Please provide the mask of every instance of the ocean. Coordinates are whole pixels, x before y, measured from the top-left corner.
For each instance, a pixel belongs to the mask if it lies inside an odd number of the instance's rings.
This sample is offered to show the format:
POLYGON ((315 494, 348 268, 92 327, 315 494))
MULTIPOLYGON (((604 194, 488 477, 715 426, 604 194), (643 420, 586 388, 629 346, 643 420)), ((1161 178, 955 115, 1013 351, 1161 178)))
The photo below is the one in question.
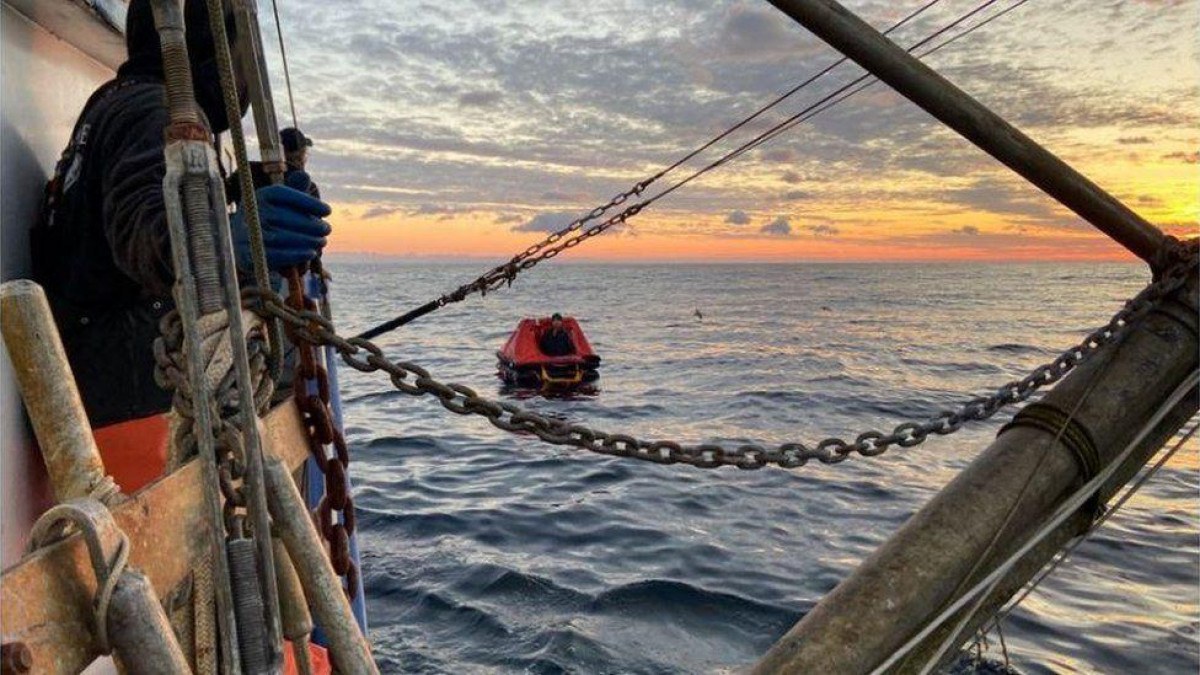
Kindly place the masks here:
MULTIPOLYGON (((340 368, 372 639, 382 671, 431 673, 699 673, 743 671, 987 444, 1012 411, 911 449, 790 470, 702 470, 600 456, 502 432, 480 419, 450 415, 432 400, 394 392, 385 377, 340 368)), ((813 442, 921 418, 1023 375, 1101 325, 1149 280, 1143 266, 1119 264, 948 264, 628 265, 554 262, 524 275, 509 289, 455 304, 378 340, 390 357, 418 362, 442 380, 463 383, 488 396, 515 399, 538 412, 634 435, 690 441, 813 442), (504 391, 495 375, 495 353, 521 317, 555 312, 576 316, 604 362, 595 394, 553 399, 504 391)), ((1012 666, 1021 673, 1195 673, 1200 666, 1199 448, 1192 442, 1004 622, 1004 639, 1012 666)), ((335 316, 344 334, 355 333, 454 288, 480 271, 480 265, 373 261, 332 263, 335 316)), ((995 663, 1005 660, 993 634, 984 655, 995 663)))

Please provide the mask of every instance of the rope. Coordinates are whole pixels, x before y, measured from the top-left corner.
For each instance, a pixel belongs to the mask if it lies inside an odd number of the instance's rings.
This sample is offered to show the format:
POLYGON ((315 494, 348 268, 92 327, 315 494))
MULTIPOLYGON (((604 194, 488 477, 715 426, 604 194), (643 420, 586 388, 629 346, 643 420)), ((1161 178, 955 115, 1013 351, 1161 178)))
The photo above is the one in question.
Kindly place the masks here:
POLYGON ((999 612, 983 630, 1000 629, 1004 620, 1049 576, 1081 545, 1109 519, 1119 511, 1139 489, 1162 468, 1200 429, 1199 421, 1193 427, 1182 435, 1173 447, 1163 454, 1155 464, 1138 478, 1107 511, 1100 516, 1093 525, 1067 547, 1045 568, 1030 582, 1020 595, 999 612))
MULTIPOLYGON (((241 195, 240 208, 243 212, 249 238, 255 283, 261 287, 270 287, 270 283, 261 223, 253 179, 249 164, 245 137, 241 122, 241 112, 233 61, 226 31, 222 0, 207 0, 208 15, 218 64, 220 82, 233 148, 241 195)), ((272 379, 278 380, 282 370, 282 328, 278 321, 270 321, 269 326, 269 342, 268 361, 272 379)))
POLYGON ((96 599, 94 612, 97 632, 97 639, 102 653, 111 653, 112 649, 109 641, 107 623, 108 613, 113 593, 120 578, 127 566, 129 555, 129 543, 128 536, 122 533, 118 549, 114 554, 113 558, 96 599))
MULTIPOLYGON (((1053 434, 1053 439, 1045 444, 1037 461, 1027 476, 1019 492, 1007 511, 1005 518, 971 568, 951 594, 952 596, 960 592, 971 577, 975 575, 993 551, 1015 516, 1018 506, 1022 503, 1049 454, 1050 449, 1061 443, 1070 448, 1080 466, 1080 473, 1085 483, 1096 475, 1100 461, 1097 456, 1095 467, 1091 467, 1079 458, 1079 454, 1069 442, 1065 442, 1068 432, 1076 423, 1074 417, 1095 391, 1099 378, 1093 378, 1068 413, 1060 413, 1061 416, 1039 428, 1053 434)), ((956 643, 956 639, 994 590, 995 583, 980 593, 976 602, 944 640, 939 648, 920 670, 919 675, 928 675, 945 653, 956 643)), ((1123 335, 1104 356, 1104 364, 1110 363, 1125 343, 1123 335)), ((1011 422, 1000 429, 1000 434, 1012 426, 1011 422)), ((907 663, 907 659, 900 664, 902 669, 907 663)), ((1036 401, 1033 406, 1046 405, 1036 401)), ((1017 414, 1026 412, 1028 406, 1017 414)), ((1093 500, 1099 500, 1098 494, 1093 500)))
POLYGON ((289 63, 287 56, 283 31, 277 4, 277 0, 271 0, 272 9, 273 13, 284 72, 288 99, 290 111, 294 128, 299 128, 290 76, 289 63))
POLYGON ((1164 402, 1118 456, 1100 473, 1082 486, 1058 507, 1041 528, 990 573, 964 594, 948 606, 927 625, 872 671, 872 675, 881 675, 923 641, 978 594, 1002 580, 1019 561, 1074 514, 1115 474, 1154 428, 1200 383, 1200 370, 1192 371, 1164 402))
POLYGON ((62 527, 66 522, 74 526, 84 540, 98 585, 97 593, 93 601, 93 616, 95 624, 97 645, 102 654, 110 654, 112 650, 108 634, 107 619, 113 593, 128 564, 130 546, 128 536, 118 528, 107 510, 100 502, 89 499, 79 499, 53 506, 40 516, 31 530, 31 550, 37 550, 52 543, 65 534, 62 527), (106 559, 101 533, 101 525, 107 535, 104 539, 111 543, 112 537, 116 537, 116 548, 110 559, 106 559))

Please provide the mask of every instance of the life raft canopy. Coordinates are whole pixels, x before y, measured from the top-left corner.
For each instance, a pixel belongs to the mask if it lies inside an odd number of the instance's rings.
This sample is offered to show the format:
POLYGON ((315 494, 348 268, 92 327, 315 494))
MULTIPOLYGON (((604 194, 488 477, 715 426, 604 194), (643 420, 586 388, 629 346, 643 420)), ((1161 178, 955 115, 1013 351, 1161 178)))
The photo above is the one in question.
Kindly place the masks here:
POLYGON ((543 335, 552 327, 552 317, 522 319, 498 353, 498 376, 507 384, 525 387, 571 388, 595 381, 598 377, 597 369, 601 362, 576 319, 572 317, 562 317, 562 326, 569 339, 572 349, 570 354, 551 356, 544 353, 539 345, 543 335))

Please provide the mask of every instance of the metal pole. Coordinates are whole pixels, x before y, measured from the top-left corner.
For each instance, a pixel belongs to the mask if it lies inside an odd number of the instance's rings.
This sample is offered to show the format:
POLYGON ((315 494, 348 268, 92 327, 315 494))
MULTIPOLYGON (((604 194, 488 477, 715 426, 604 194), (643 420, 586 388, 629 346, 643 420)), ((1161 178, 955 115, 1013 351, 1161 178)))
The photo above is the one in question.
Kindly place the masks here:
POLYGON ((379 671, 371 656, 369 647, 359 628, 341 583, 333 569, 309 512, 288 469, 278 458, 268 456, 265 469, 269 500, 277 532, 293 562, 315 618, 327 636, 336 670, 347 675, 377 675, 379 671))
POLYGON ((1158 264, 1160 249, 1170 238, 1105 191, 997 115, 833 0, 769 0, 773 5, 968 140, 1025 178, 1152 266, 1158 264))
MULTIPOLYGON (((90 498, 80 498, 52 507, 35 524, 30 535, 33 551, 46 545, 61 534, 63 523, 71 523, 85 541, 96 580, 97 594, 95 602, 95 641, 105 655, 115 651, 124 671, 134 675, 184 675, 191 672, 175 634, 147 575, 126 565, 130 544, 129 539, 118 527, 112 515, 102 503, 90 498)), ((39 671, 52 672, 52 666, 46 663, 39 671)))
POLYGON ((61 502, 91 496, 111 505, 122 498, 114 482, 106 473, 63 346, 43 289, 31 280, 14 280, 0 285, 0 312, 4 316, 0 326, 26 408, 33 426, 57 501, 61 502))
POLYGON ((248 87, 248 94, 251 104, 264 172, 270 177, 272 183, 279 185, 283 180, 286 167, 282 145, 261 40, 261 34, 257 11, 257 0, 232 0, 237 24, 240 66, 248 87))
MULTIPOLYGON (((1194 266, 1184 287, 1127 328, 1125 338, 1103 348, 1036 403, 1017 417, 1030 422, 1004 429, 993 444, 776 643, 755 668, 756 673, 829 672, 870 673, 939 612, 1018 547, 1081 482, 1113 462, 1168 397, 1199 365, 1197 280, 1194 266)), ((988 617, 987 613, 1021 587, 1065 542, 1090 523, 1091 513, 1080 512, 1013 569, 969 622, 959 640, 988 617)), ((1100 500, 1112 495, 1197 409, 1197 398, 1192 394, 1155 428, 1101 492, 1100 500)), ((892 671, 905 673, 924 664, 948 636, 948 629, 933 634, 892 671)))

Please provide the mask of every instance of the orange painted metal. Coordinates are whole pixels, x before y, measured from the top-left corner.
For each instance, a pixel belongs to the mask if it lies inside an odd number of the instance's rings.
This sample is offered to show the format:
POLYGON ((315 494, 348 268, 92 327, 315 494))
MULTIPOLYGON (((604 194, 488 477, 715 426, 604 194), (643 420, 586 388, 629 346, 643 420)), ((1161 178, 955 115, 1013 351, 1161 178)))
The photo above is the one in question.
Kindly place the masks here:
MULTIPOLYGON (((91 602, 96 592, 96 583, 84 544, 77 535, 26 556, 0 576, 0 621, 6 641, 19 640, 30 649, 36 673, 76 674, 100 654, 92 636, 91 602)), ((146 574, 160 598, 168 597, 183 584, 190 583, 191 570, 208 552, 200 464, 193 460, 175 472, 157 480, 112 509, 117 524, 131 539, 130 565, 146 574)), ((308 454, 307 443, 295 405, 290 402, 273 410, 264 420, 266 447, 293 469, 300 466, 308 454)))

